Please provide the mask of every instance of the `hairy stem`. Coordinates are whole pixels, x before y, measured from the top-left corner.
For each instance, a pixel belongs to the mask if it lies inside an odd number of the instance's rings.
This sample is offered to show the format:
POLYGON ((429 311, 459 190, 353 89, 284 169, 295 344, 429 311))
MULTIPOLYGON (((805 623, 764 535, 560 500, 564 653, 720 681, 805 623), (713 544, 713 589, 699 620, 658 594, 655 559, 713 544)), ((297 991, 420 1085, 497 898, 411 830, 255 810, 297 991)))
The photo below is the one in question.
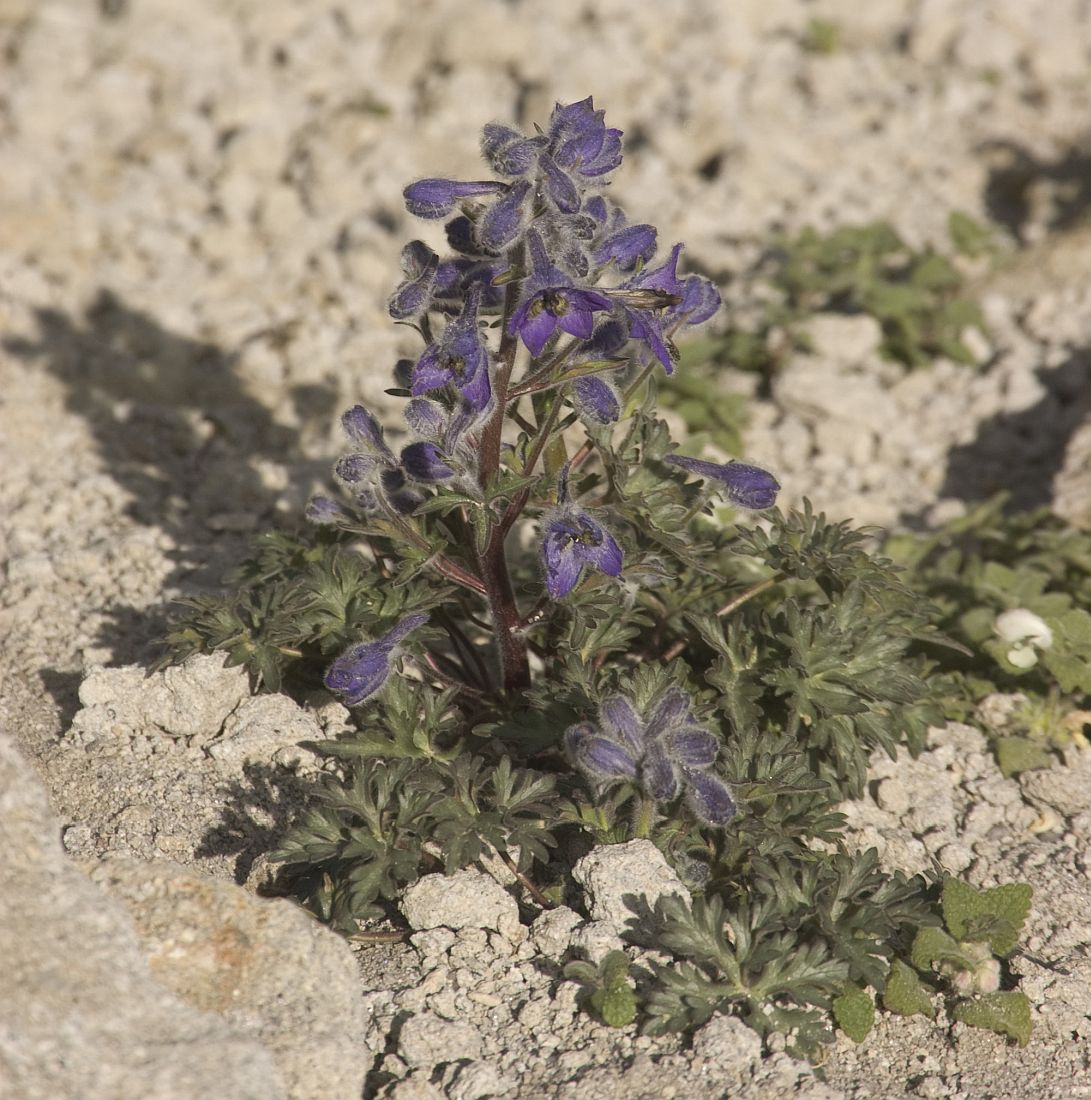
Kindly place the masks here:
MULTIPOLYGON (((506 531, 502 522, 493 522, 485 548, 479 557, 481 574, 490 606, 500 659, 501 679, 505 692, 512 694, 527 689, 531 683, 526 643, 519 629, 520 616, 511 581, 505 550, 506 531)), ((493 387, 496 407, 482 434, 479 452, 479 484, 486 493, 499 476, 502 433, 508 398, 508 389, 518 348, 518 337, 509 331, 509 322, 518 302, 521 284, 513 281, 506 289, 497 369, 493 387)), ((518 267, 522 258, 517 256, 512 260, 518 267)))

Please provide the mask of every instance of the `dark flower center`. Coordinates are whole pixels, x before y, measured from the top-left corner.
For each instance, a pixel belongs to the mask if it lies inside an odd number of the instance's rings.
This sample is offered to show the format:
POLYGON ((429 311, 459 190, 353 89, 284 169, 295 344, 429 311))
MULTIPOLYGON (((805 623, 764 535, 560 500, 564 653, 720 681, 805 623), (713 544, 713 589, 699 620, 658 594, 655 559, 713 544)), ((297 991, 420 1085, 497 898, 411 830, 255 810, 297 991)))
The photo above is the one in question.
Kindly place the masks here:
POLYGON ((558 317, 564 316, 569 310, 569 301, 564 291, 551 289, 544 292, 541 299, 542 307, 553 316, 558 317))

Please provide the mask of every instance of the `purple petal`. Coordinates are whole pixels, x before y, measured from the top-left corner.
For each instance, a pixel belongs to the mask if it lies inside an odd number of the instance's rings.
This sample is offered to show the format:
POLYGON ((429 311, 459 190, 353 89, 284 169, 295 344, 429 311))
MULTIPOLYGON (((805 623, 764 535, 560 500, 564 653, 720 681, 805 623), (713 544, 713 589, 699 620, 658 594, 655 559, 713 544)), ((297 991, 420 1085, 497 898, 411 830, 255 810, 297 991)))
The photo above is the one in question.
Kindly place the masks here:
POLYGON ((487 355, 483 355, 471 375, 463 382, 459 384, 459 388, 465 401, 475 413, 479 413, 490 404, 492 397, 492 390, 487 355))
POLYGON ((581 340, 586 339, 591 335, 594 325, 593 315, 590 311, 582 309, 572 309, 559 313, 556 319, 557 326, 566 333, 581 340))
POLYGON ((575 759, 576 765, 597 781, 604 782, 637 778, 637 765, 631 754, 622 746, 603 736, 589 736, 580 743, 575 759))
POLYGON ((605 200, 602 196, 594 195, 583 204, 583 212, 589 215, 601 226, 606 224, 608 213, 607 205, 605 200))
POLYGON ((453 374, 447 365, 440 345, 432 344, 423 354, 413 369, 411 391, 416 397, 444 386, 452 380, 453 374))
POLYGON ((406 616, 395 625, 381 640, 383 644, 393 647, 405 639, 408 635, 422 626, 429 621, 430 617, 429 613, 417 612, 406 616))
POLYGON ((674 356, 662 328, 662 321, 658 315, 649 311, 632 309, 625 311, 630 319, 630 334, 632 338, 643 343, 659 361, 668 375, 672 374, 674 369, 674 356))
POLYGON ((762 510, 773 506, 780 486, 771 473, 757 466, 736 462, 719 464, 679 455, 666 456, 666 462, 702 477, 716 481, 726 499, 737 506, 753 510, 762 510))
POLYGON ((539 159, 539 166, 544 180, 546 193, 551 203, 561 212, 569 214, 576 213, 580 207, 580 194, 574 183, 549 155, 543 153, 539 159))
POLYGON ((605 133, 602 145, 597 155, 591 159, 580 163, 577 170, 586 177, 593 178, 609 173, 618 167, 622 160, 622 131, 618 129, 608 129, 605 133))
POLYGON ((601 540, 597 545, 584 544, 583 551, 584 560, 598 569, 605 574, 614 577, 621 574, 623 563, 623 552, 613 537, 600 525, 591 521, 597 530, 597 534, 601 540))
POLYGON ((675 730, 670 736, 670 755, 685 767, 692 768, 703 768, 714 764, 719 748, 719 742, 711 732, 695 726, 685 726, 675 730))
POLYGON ((680 788, 679 776, 675 767, 660 750, 649 750, 644 757, 641 772, 642 785, 649 797, 658 802, 670 801, 678 795, 680 788))
POLYGON ((649 261, 656 251, 657 231, 652 225, 642 224, 626 227, 606 237, 595 251, 595 262, 602 266, 613 260, 621 271, 631 271, 638 263, 649 261))
POLYGON ((433 441, 441 439, 447 427, 447 418, 443 408, 439 403, 418 396, 409 401, 405 409, 406 422, 411 431, 433 441))
POLYGON ((352 441, 365 446, 385 456, 391 455, 384 439, 382 427, 372 414, 361 405, 356 405, 342 415, 341 421, 343 429, 352 441))
POLYGON ((392 467, 383 470, 380 476, 380 482, 385 497, 391 506, 399 513, 404 515, 411 514, 421 502, 423 498, 421 494, 409 486, 405 472, 400 467, 392 467))
POLYGON ((513 128, 497 124, 489 124, 484 128, 481 152, 497 175, 512 177, 524 176, 532 171, 536 163, 538 154, 544 142, 540 137, 528 138, 513 128))
POLYGON ((516 311, 512 318, 510 329, 519 335, 533 356, 538 356, 557 327, 557 319, 549 312, 543 308, 534 309, 535 306, 540 306, 540 301, 530 301, 516 311))
POLYGON ((372 454, 355 453, 340 457, 334 468, 335 475, 341 480, 349 484, 353 484, 367 480, 383 462, 372 454))
POLYGON ((600 713, 600 721, 606 732, 619 742, 626 744, 631 750, 635 757, 639 757, 644 751, 642 722, 628 699, 619 695, 609 698, 603 703, 600 713))
POLYGON ((686 804, 695 817, 707 826, 723 826, 732 820, 737 812, 737 806, 729 788, 724 782, 715 776, 699 771, 686 773, 686 804))
POLYGON ((417 481, 432 482, 445 480, 455 476, 456 472, 445 460, 445 455, 435 443, 424 441, 407 445, 401 452, 401 463, 408 474, 417 481))
POLYGON ((692 275, 683 280, 682 301, 678 306, 672 307, 671 314, 686 314, 686 325, 697 325, 711 318, 718 310, 721 304, 721 297, 715 285, 709 280, 697 275, 692 275))
POLYGON ((481 250, 474 237, 474 223, 464 215, 460 215, 445 223, 444 229, 448 243, 453 250, 466 256, 479 256, 481 250))
POLYGON ((310 522, 320 526, 334 525, 345 521, 348 517, 341 505, 329 497, 319 495, 312 498, 306 507, 305 518, 310 522))
POLYGON ((481 247, 490 252, 498 253, 518 237, 523 227, 526 214, 526 200, 532 187, 529 180, 521 180, 513 185, 508 192, 488 209, 478 222, 476 236, 481 247))
POLYGON ((581 414, 601 424, 616 422, 620 416, 621 404, 617 391, 609 382, 597 375, 589 375, 578 379, 573 384, 573 398, 581 414))
POLYGON ((609 319, 600 323, 594 331, 590 339, 585 345, 585 351, 594 358, 603 358, 614 355, 620 351, 629 340, 629 334, 622 322, 616 319, 609 319))
POLYGON ((346 706, 356 706, 372 695, 382 687, 390 673, 390 648, 380 643, 365 643, 354 646, 332 663, 324 678, 325 687, 340 696, 346 706))
POLYGON ((390 659, 393 648, 410 633, 428 621, 428 614, 419 613, 406 616, 393 629, 376 641, 355 645, 334 661, 325 675, 324 682, 327 688, 339 695, 347 706, 355 706, 372 695, 382 687, 390 673, 390 659))
POLYGON ((591 161, 600 154, 606 135, 604 112, 594 110, 592 96, 565 106, 557 104, 551 115, 549 133, 551 146, 559 164, 570 167, 591 161))
POLYGON ((505 184, 495 181, 482 181, 462 182, 446 179, 427 178, 417 181, 404 189, 403 194, 407 210, 413 215, 426 219, 434 220, 448 216, 462 199, 477 196, 503 192, 506 188, 505 184))
POLYGON ((669 258, 662 264, 655 268, 643 270, 625 285, 628 288, 654 289, 670 295, 683 296, 686 287, 676 274, 677 264, 684 245, 678 242, 673 247, 669 258))
POLYGON ((664 737, 669 731, 690 721, 692 717, 692 702, 685 692, 677 688, 670 688, 654 708, 649 716, 646 727, 646 737, 656 739, 664 737))
POLYGON ((554 599, 561 599, 568 595, 579 581, 584 565, 576 550, 577 543, 573 541, 573 525, 562 517, 547 524, 542 545, 542 555, 546 578, 546 586, 549 596, 554 599))

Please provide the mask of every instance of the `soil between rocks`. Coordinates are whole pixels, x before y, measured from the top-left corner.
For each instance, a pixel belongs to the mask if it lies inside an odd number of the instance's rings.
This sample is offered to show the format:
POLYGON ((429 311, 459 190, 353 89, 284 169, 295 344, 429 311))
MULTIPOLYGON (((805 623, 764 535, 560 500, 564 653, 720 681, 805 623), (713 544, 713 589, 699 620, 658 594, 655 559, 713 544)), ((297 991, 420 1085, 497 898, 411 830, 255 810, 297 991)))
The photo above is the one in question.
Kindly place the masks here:
MULTIPOLYGON (((367 0, 363 3, 0 0, 0 562, 0 727, 44 782, 68 855, 88 866, 103 856, 170 861, 241 882, 298 803, 294 768, 255 747, 211 757, 199 738, 126 727, 114 714, 73 729, 80 685, 96 666, 148 665, 166 599, 213 585, 257 529, 293 521, 339 451, 337 413, 356 400, 383 409, 390 365, 412 345, 384 314, 402 241, 421 230, 399 207, 403 183, 427 174, 475 175, 477 133, 485 120, 544 121, 553 102, 593 94, 630 143, 615 189, 633 216, 686 243, 689 263, 723 282, 729 302, 745 299, 745 272, 771 231, 889 219, 910 242, 942 244, 947 213, 956 208, 995 225, 1011 251, 1000 272, 979 276, 989 327, 979 372, 945 362, 909 375, 881 359, 867 318, 816 318, 813 352, 788 364, 768 400, 756 400, 744 456, 775 469, 790 505, 806 495, 829 514, 874 524, 930 524, 1005 486, 1025 505, 1051 502, 1079 523, 1091 521, 1091 236, 1085 222, 1091 195, 1091 5, 1085 0, 932 0, 862 9, 841 0, 688 0, 672 5, 367 0), (805 48, 812 18, 838 21, 841 43, 829 56, 805 48)), ((1087 761, 1073 758, 1044 792, 998 777, 969 730, 937 731, 931 751, 916 764, 876 765, 877 802, 857 805, 860 839, 908 870, 933 856, 982 885, 1017 876, 1036 886, 1030 954, 1016 962, 1036 1008, 1035 1039, 1021 1052, 982 1032, 886 1018, 864 1046, 837 1045, 820 1082, 780 1054, 760 1068, 736 1039, 709 1034, 692 1049, 598 1029, 534 985, 518 1029, 480 1015, 480 1068, 435 1079, 426 1056, 410 1065, 397 1038, 405 1018, 448 1010, 443 987, 421 995, 429 973, 458 974, 457 943, 432 956, 409 947, 356 949, 371 1028, 368 1095, 654 1096, 723 1094, 730 1064, 732 1095, 1055 1097, 1090 1095, 1088 808, 1071 804, 1071 775, 1087 776, 1087 761)), ((337 716, 280 714, 281 729, 308 720, 322 733, 337 716)), ((725 371, 723 386, 753 390, 752 379, 725 371)), ((497 974, 516 965, 496 947, 497 974)))

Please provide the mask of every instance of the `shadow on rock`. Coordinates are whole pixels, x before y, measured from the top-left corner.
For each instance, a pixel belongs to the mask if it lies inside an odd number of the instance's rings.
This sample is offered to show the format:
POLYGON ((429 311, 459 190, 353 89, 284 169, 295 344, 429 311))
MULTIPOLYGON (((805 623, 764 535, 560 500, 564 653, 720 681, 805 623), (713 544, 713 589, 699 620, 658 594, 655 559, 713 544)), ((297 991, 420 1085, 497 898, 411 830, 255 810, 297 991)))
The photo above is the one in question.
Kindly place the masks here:
MULTIPOLYGON (((67 407, 91 424, 105 468, 133 497, 128 513, 138 522, 159 527, 170 536, 175 569, 166 582, 191 591, 219 586, 224 572, 238 561, 252 532, 270 525, 280 492, 270 487, 268 473, 273 464, 323 474, 327 463, 306 463, 298 447, 298 431, 275 422, 268 408, 247 393, 237 371, 240 353, 169 331, 148 313, 131 307, 110 290, 103 288, 81 317, 42 307, 36 311, 38 339, 8 339, 5 349, 28 362, 42 364, 68 387, 67 407)), ((121 663, 142 658, 149 643, 163 634, 164 614, 119 605, 112 608, 113 622, 100 639, 121 663)), ((335 409, 335 391, 309 384, 288 393, 301 420, 328 421, 335 409)), ((266 332, 251 337, 276 341, 276 333, 266 332)))
POLYGON ((1027 510, 1051 504, 1053 480, 1062 468, 1069 439, 1091 411, 1091 347, 1078 350, 1061 367, 1036 371, 1047 393, 1037 404, 1018 412, 999 414, 982 422, 974 441, 951 449, 941 496, 969 501, 986 500, 1002 490, 1010 493, 1009 507, 1013 510, 1027 510))
POLYGON ((1054 233, 1072 228, 1091 216, 1091 145, 1074 146, 1055 159, 1044 161, 1017 144, 1006 142, 989 142, 982 146, 982 151, 994 159, 985 188, 984 201, 990 216, 1003 225, 1020 241, 1024 240, 1029 226, 1039 216, 1034 206, 1048 203, 1049 211, 1043 226, 1054 233))
POLYGON ((220 822, 203 836, 195 854, 199 858, 236 856, 234 875, 236 883, 245 884, 256 860, 274 848, 282 839, 290 824, 308 800, 313 783, 295 774, 270 765, 248 764, 243 767, 243 779, 232 783, 223 793, 224 804, 220 822))

